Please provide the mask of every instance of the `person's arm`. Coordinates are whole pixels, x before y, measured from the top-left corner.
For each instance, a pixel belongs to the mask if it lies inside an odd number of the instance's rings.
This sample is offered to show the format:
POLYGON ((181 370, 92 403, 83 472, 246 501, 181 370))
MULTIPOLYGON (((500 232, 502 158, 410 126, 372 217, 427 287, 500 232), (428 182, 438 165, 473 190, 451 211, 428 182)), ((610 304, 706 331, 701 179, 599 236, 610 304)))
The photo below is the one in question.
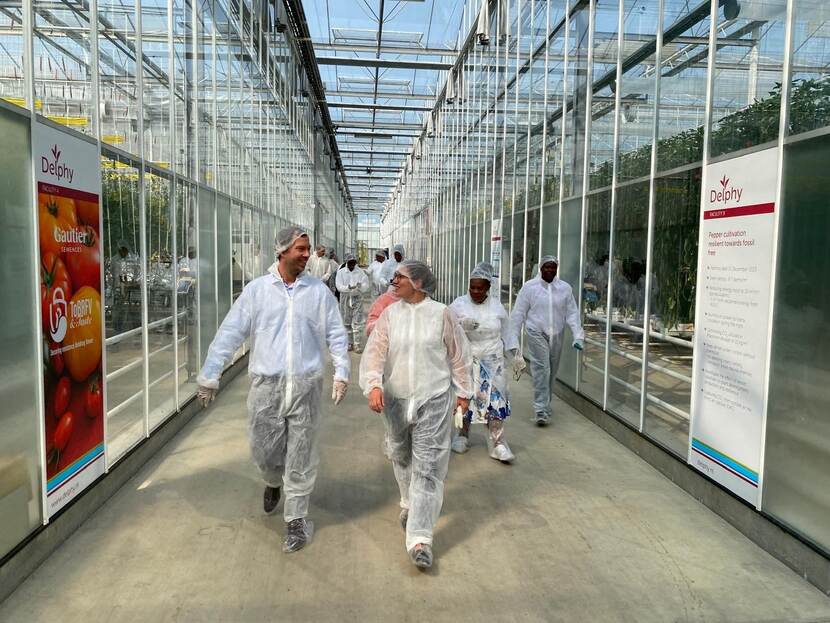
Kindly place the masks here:
POLYGON ((325 306, 326 320, 326 342, 331 355, 334 372, 334 379, 348 382, 350 375, 350 359, 348 353, 348 337, 340 315, 336 299, 330 291, 326 290, 323 294, 323 302, 325 306))
POLYGON ((502 345, 505 355, 510 354, 510 349, 506 348, 510 337, 510 329, 508 316, 504 307, 500 302, 497 308, 499 314, 500 330, 502 345))
POLYGON ((324 283, 328 281, 332 274, 332 264, 324 258, 319 258, 325 268, 325 270, 322 275, 321 279, 324 283))
MULTIPOLYGON (((451 370, 452 384, 457 397, 461 401, 469 402, 474 393, 472 370, 473 360, 470 345, 464 331, 452 310, 447 307, 444 311, 443 342, 446 348, 448 361, 451 370)), ((467 405, 461 405, 466 411, 467 405)))
POLYGON ((198 385, 216 390, 219 386, 219 380, 226 364, 248 336, 251 328, 250 290, 246 287, 234 303, 219 328, 209 348, 205 361, 197 378, 198 385))
POLYGON ((505 342, 505 346, 508 351, 517 351, 519 347, 521 331, 522 326, 525 322, 530 305, 530 299, 526 285, 521 288, 517 297, 515 305, 509 317, 508 325, 507 338, 505 342))
POLYGON ((370 282, 366 272, 361 269, 357 268, 355 269, 360 271, 360 276, 358 284, 358 288, 361 293, 365 293, 369 291, 370 287, 370 282))
POLYGON ((566 311, 565 320, 571 329, 574 341, 584 341, 584 331, 581 325, 578 308, 575 302, 572 289, 569 288, 566 297, 566 311))
POLYGON ((346 278, 346 271, 338 270, 336 274, 335 281, 335 285, 337 290, 342 293, 349 293, 349 287, 346 278))
POLYGON ((384 409, 383 388, 383 380, 385 365, 388 354, 390 329, 389 322, 389 314, 384 311, 379 317, 369 338, 360 361, 359 376, 359 384, 369 401, 369 405, 372 410, 379 413, 384 409))
POLYGON ((377 321, 381 314, 387 306, 391 303, 390 299, 385 292, 377 298, 371 305, 368 313, 366 329, 366 335, 370 336, 377 321))

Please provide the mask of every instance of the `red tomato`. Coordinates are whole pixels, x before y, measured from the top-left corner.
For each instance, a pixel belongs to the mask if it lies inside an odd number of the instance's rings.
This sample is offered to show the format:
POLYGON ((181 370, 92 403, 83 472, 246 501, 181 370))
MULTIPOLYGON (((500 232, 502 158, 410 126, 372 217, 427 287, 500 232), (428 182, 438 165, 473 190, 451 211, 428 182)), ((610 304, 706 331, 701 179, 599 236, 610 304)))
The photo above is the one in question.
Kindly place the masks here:
POLYGON ((87 225, 82 228, 84 243, 67 249, 64 254, 65 263, 68 269, 72 284, 77 291, 84 286, 89 286, 100 292, 100 255, 98 237, 93 227, 87 225))
POLYGON ((54 434, 54 448, 61 452, 66 446, 73 431, 73 415, 71 411, 66 411, 60 419, 56 427, 54 434))
POLYGON ((87 386, 85 394, 85 408, 87 416, 94 419, 103 413, 103 398, 101 388, 100 378, 96 375, 91 377, 87 382, 87 386))
POLYGON ((56 232, 66 232, 77 226, 77 217, 75 211, 75 202, 71 199, 58 196, 39 193, 38 197, 39 215, 39 237, 41 253, 53 252, 60 253, 62 244, 56 237, 56 232))
POLYGON ((71 395, 71 382, 69 376, 64 376, 59 379, 55 389, 54 400, 54 409, 55 417, 59 417, 60 415, 65 413, 69 406, 71 395))
MULTIPOLYGON (((72 296, 72 282, 65 265, 57 253, 47 252, 42 256, 41 265, 41 307, 43 328, 47 335, 50 333, 50 326, 56 319, 60 308, 52 303, 57 299, 68 303, 72 296)), ((67 312, 65 306, 63 311, 67 312)))
POLYGON ((99 226, 99 203, 90 201, 75 199, 74 201, 77 215, 84 224, 91 226, 97 230, 99 226))

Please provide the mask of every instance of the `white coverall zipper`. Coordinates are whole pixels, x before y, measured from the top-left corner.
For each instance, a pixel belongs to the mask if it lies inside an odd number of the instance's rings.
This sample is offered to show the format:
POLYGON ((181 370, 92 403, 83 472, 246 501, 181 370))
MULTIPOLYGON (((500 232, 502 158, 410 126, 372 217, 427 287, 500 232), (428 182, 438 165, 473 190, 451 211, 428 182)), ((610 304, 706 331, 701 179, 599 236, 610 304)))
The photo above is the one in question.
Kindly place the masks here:
POLYGON ((286 404, 290 406, 293 393, 293 306, 293 297, 287 293, 288 301, 288 347, 287 351, 288 361, 288 376, 286 380, 286 404))

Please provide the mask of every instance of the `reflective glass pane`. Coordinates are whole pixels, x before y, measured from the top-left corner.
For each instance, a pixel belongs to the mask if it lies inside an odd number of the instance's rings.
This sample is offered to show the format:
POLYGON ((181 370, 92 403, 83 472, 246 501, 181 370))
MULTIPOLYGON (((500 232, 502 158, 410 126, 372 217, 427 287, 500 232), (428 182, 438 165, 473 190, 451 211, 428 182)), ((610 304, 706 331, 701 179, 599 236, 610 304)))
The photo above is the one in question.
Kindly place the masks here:
POLYGON ((176 295, 177 299, 178 345, 178 365, 177 376, 178 380, 179 406, 183 406, 196 392, 196 376, 200 368, 198 307, 200 279, 199 275, 198 238, 196 227, 196 188, 180 179, 176 185, 176 218, 177 280, 176 295))

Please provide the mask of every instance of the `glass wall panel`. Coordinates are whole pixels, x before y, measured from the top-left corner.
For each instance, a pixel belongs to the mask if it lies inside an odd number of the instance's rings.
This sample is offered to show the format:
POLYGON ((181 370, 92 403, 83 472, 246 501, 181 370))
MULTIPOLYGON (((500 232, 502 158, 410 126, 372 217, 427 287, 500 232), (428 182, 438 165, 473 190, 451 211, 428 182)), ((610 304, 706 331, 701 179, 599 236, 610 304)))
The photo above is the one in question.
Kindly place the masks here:
MULTIPOLYGON (((39 424, 42 420, 38 398, 38 375, 42 354, 31 315, 27 313, 6 313, 0 326, 0 339, 4 346, 0 351, 0 398, 4 407, 0 412, 0 482, 0 558, 42 523, 41 483, 44 458, 39 435, 39 424)), ((39 254, 33 243, 35 239, 31 217, 32 196, 31 173, 30 119, 0 109, 0 133, 3 137, 4 149, 0 152, 3 174, 2 182, 3 200, 0 204, 0 216, 4 225, 0 239, 5 260, 0 264, 0 283, 5 301, 36 301, 38 284, 29 277, 40 272, 39 254)), ((50 367, 47 388, 56 383, 55 371, 50 367)))
POLYGON ((175 260, 173 254, 173 240, 171 182, 167 177, 146 173, 144 179, 147 246, 146 280, 147 286, 148 351, 149 385, 148 402, 149 424, 151 429, 175 412, 175 387, 176 383, 175 366, 174 333, 175 260))
POLYGON ((142 325, 143 312, 142 287, 144 259, 141 255, 141 206, 139 169, 131 162, 104 155, 102 159, 102 186, 101 199, 104 216, 103 246, 105 257, 106 383, 107 409, 107 454, 111 463, 144 437, 145 419, 145 400, 144 347, 142 325))
POLYGON ((231 256, 231 209, 230 200, 226 195, 218 194, 216 200, 216 218, 217 226, 215 234, 216 236, 217 254, 216 258, 218 317, 220 323, 230 309, 232 301, 231 295, 232 279, 231 269, 232 265, 231 256))
POLYGON ((827 64, 830 57, 830 8, 827 3, 820 0, 794 0, 791 89, 789 97, 789 121, 788 134, 795 134, 830 126, 830 78, 827 73, 827 64))
POLYGON ((830 469, 830 399, 830 344, 827 328, 830 317, 830 283, 827 278, 830 267, 827 240, 830 223, 827 201, 830 185, 826 164, 830 155, 830 137, 826 135, 785 146, 779 258, 772 338, 772 349, 763 488, 763 509, 825 550, 830 552, 830 491, 824 484, 830 469))
POLYGON ((198 220, 198 279, 200 342, 200 362, 206 355, 216 330, 218 320, 217 313, 216 256, 215 244, 216 220, 215 192, 198 185, 197 190, 198 220))
POLYGON ((718 13, 718 43, 712 100, 711 157, 775 141, 778 137, 781 102, 781 84, 783 68, 785 2, 771 2, 767 0, 743 0, 739 3, 724 3, 718 13), (736 19, 732 7, 739 7, 736 19))
POLYGON ((573 283, 575 297, 579 295, 576 287, 581 286, 582 303, 581 307, 583 327, 585 331, 584 349, 581 358, 579 390, 600 405, 603 404, 605 365, 608 284, 609 274, 609 252, 611 224, 611 190, 604 190, 589 196, 587 202, 587 227, 583 261, 583 278, 573 283))
POLYGON ((651 185, 646 181, 625 185, 618 189, 613 227, 614 231, 613 259, 610 263, 611 281, 611 326, 607 409, 633 425, 639 427, 642 384, 642 349, 643 343, 649 189, 651 185))
POLYGON ((168 34, 168 0, 143 0, 140 4, 141 15, 142 51, 144 56, 143 71, 143 95, 142 112, 144 116, 144 145, 143 158, 161 168, 171 168, 171 142, 170 93, 168 76, 170 76, 168 34))
MULTIPOLYGON (((560 263, 558 273, 558 277, 572 286, 574 298, 578 301, 582 287, 580 276, 581 237, 582 229, 582 200, 580 196, 564 202, 561 224, 562 229, 561 236, 560 263)), ((577 366, 576 351, 570 347, 570 333, 567 328, 558 375, 559 379, 572 387, 576 388, 577 366)))
POLYGON ((136 3, 132 0, 98 0, 99 37, 98 48, 100 73, 101 121, 101 141, 133 154, 139 154, 139 118, 143 111, 138 96, 137 70, 135 53, 136 31, 136 3))
POLYGON ((178 310, 177 314, 178 332, 178 366, 177 375, 178 381, 179 407, 183 406, 195 393, 197 388, 195 380, 201 364, 199 353, 199 322, 198 307, 200 283, 198 249, 198 236, 196 226, 196 190, 194 186, 182 180, 178 180, 176 186, 176 246, 178 258, 177 267, 177 286, 176 293, 178 310))
POLYGON ((590 173, 589 182, 592 189, 607 187, 612 183, 614 148, 615 96, 616 75, 619 41, 618 33, 619 13, 619 0, 602 0, 597 3, 595 15, 593 82, 592 115, 590 145, 590 173))
POLYGON ((684 458, 687 451, 693 353, 694 323, 701 182, 701 169, 692 169, 655 180, 654 234, 651 296, 653 304, 648 324, 651 332, 648 353, 647 393, 644 432, 684 458))

